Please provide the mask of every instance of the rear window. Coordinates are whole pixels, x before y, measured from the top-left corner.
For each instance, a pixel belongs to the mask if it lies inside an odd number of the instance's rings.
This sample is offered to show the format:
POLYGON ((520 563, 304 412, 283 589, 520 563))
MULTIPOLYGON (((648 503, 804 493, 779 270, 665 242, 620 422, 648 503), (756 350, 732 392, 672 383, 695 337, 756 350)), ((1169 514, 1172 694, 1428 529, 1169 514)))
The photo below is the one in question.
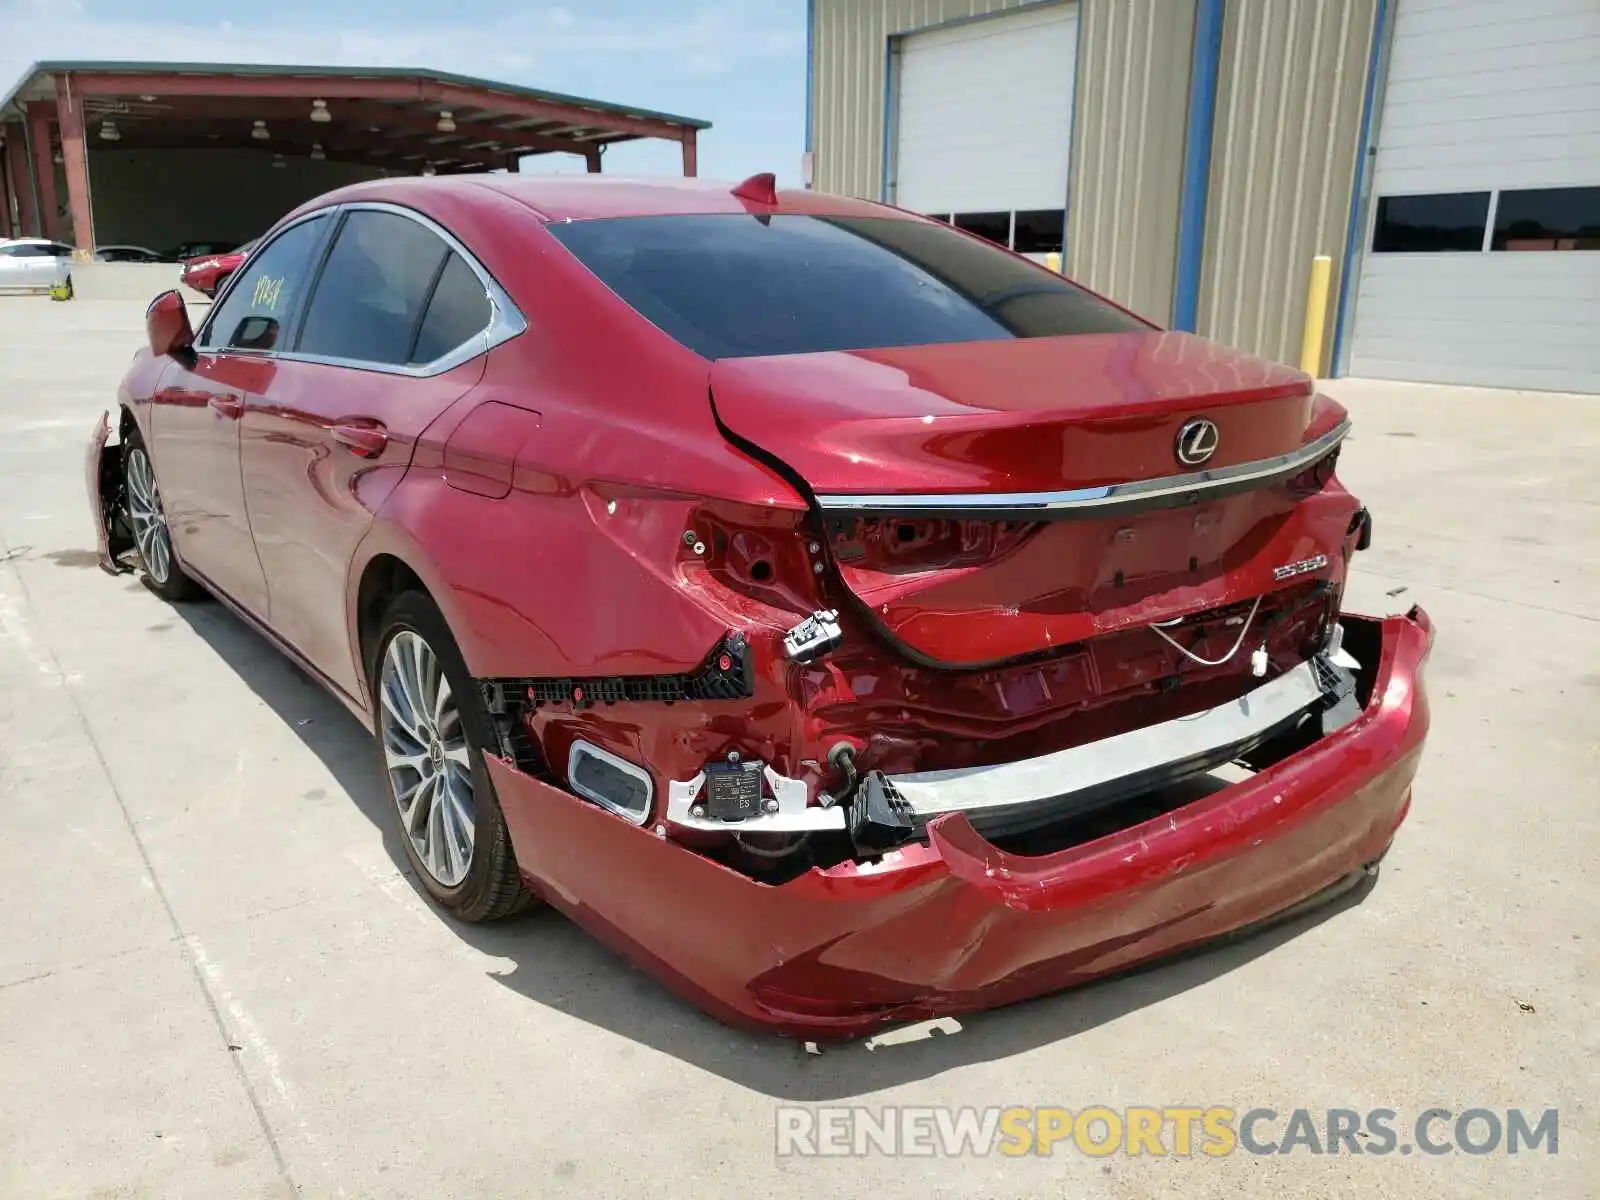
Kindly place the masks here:
POLYGON ((592 219, 551 225, 551 233, 630 306, 685 346, 708 358, 763 356, 882 347, 1144 330, 1151 327, 1051 272, 942 225, 904 219, 829 216, 721 214, 592 219))

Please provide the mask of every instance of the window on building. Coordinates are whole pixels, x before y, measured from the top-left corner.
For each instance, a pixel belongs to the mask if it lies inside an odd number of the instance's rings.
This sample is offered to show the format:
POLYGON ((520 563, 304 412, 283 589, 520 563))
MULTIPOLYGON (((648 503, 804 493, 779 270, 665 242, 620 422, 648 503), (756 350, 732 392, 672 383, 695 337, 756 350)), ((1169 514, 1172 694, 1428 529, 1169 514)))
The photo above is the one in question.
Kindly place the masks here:
POLYGON ((1065 211, 1060 209, 1045 210, 1025 210, 1016 212, 1013 249, 1019 253, 1059 253, 1063 250, 1065 211))
POLYGON ((1503 190, 1498 201, 1491 246, 1494 251, 1557 250, 1600 250, 1600 186, 1503 190))
POLYGON ((977 213, 956 213, 952 221, 957 228, 975 234, 1003 247, 1010 247, 1010 222, 1011 214, 1007 212, 981 212, 977 213))
POLYGON ((1482 251, 1491 193, 1484 191, 1439 194, 1379 197, 1377 205, 1377 216, 1372 247, 1374 252, 1482 251))

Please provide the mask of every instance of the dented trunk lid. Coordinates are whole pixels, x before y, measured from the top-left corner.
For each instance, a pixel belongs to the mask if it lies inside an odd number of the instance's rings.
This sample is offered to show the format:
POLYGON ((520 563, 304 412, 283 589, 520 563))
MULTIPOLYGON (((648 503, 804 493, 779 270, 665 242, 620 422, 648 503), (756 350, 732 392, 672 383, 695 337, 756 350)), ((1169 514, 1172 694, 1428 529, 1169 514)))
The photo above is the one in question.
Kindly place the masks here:
POLYGON ((914 658, 932 664, 967 667, 997 663, 1263 593, 1288 577, 1274 575, 1285 563, 1333 557, 1347 512, 1298 512, 1300 497, 1283 482, 1334 453, 1346 427, 1342 408, 1316 396, 1306 375, 1184 333, 1142 331, 719 360, 711 370, 711 394, 718 418, 730 438, 775 461, 809 491, 823 518, 839 579, 875 622, 914 658), (1180 461, 1179 432, 1194 421, 1210 422, 1214 445, 1202 461, 1180 461))

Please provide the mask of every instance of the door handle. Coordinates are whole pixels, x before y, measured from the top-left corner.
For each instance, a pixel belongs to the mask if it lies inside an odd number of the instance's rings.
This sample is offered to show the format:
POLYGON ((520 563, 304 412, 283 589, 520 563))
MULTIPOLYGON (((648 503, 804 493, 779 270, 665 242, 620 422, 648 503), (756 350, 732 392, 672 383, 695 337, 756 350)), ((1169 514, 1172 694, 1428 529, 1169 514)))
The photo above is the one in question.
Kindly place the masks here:
POLYGON ((230 394, 211 395, 208 400, 208 405, 220 415, 229 419, 239 419, 243 412, 245 407, 243 399, 237 395, 230 394))
POLYGON ((357 424, 341 423, 333 426, 331 431, 332 439, 359 457, 374 458, 381 454, 388 441, 387 432, 381 424, 357 424))

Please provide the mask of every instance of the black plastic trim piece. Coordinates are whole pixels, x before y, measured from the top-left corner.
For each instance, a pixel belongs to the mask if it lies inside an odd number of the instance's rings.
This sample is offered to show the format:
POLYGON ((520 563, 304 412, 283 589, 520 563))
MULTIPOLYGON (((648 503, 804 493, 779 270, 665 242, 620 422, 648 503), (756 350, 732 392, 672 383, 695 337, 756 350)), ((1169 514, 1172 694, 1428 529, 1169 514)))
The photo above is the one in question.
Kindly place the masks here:
POLYGON ((492 717, 550 704, 568 704, 577 710, 599 703, 640 702, 667 703, 747 699, 754 694, 753 660, 749 645, 742 632, 730 631, 691 673, 590 677, 508 677, 477 680, 486 707, 492 717))

